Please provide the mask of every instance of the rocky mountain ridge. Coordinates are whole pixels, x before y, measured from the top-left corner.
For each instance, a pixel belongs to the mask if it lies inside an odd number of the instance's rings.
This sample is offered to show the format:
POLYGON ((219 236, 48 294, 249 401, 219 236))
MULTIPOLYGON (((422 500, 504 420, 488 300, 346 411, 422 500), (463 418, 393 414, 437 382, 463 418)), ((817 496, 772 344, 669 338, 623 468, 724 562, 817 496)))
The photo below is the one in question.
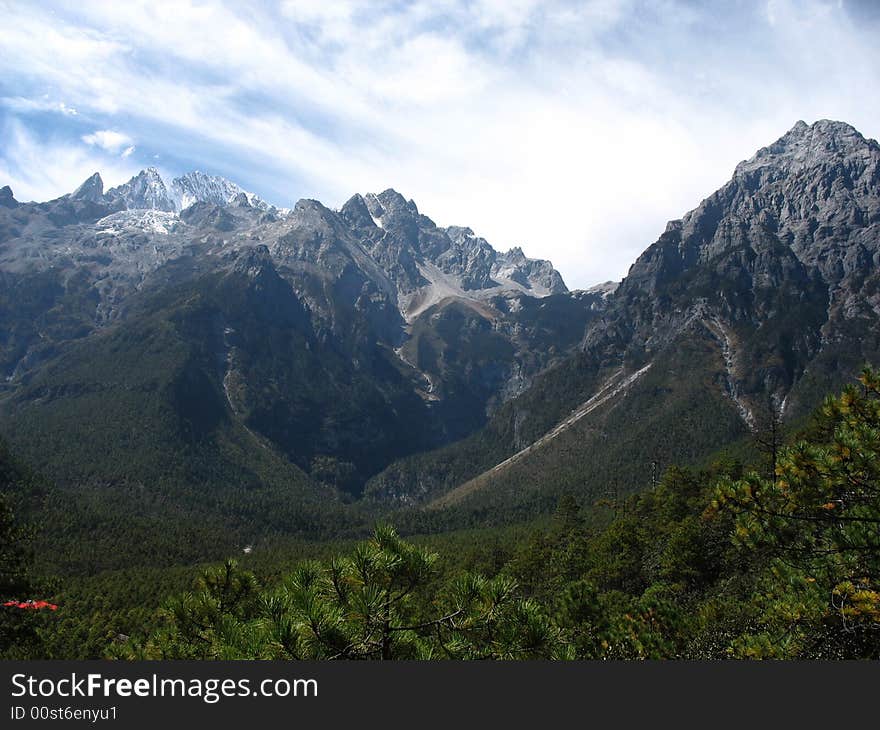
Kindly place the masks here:
POLYGON ((667 342, 689 317, 730 332, 728 339, 742 340, 745 351, 731 356, 742 363, 731 368, 732 389, 771 394, 782 408, 789 391, 803 376, 810 362, 846 323, 872 320, 880 314, 880 302, 866 279, 873 281, 880 263, 880 146, 845 123, 821 120, 810 126, 801 121, 774 143, 738 165, 730 181, 679 220, 670 221, 663 235, 639 257, 618 289, 611 295, 604 322, 595 322, 585 336, 584 350, 597 352, 623 346, 632 356, 640 349, 649 352, 667 342), (799 332, 782 343, 768 340, 774 324, 799 309, 801 317, 799 332))
POLYGON ((104 184, 100 174, 96 172, 80 185, 69 197, 74 200, 86 201, 126 210, 155 210, 177 214, 195 203, 209 203, 222 207, 236 203, 249 205, 262 210, 275 209, 257 196, 223 177, 210 175, 200 171, 193 171, 174 178, 168 186, 156 167, 149 167, 141 171, 127 182, 104 191, 104 184))
MULTIPOLYGON (((519 247, 501 254, 466 227, 439 228, 394 190, 353 197, 337 213, 317 201, 301 200, 291 209, 277 209, 229 180, 196 171, 177 177, 167 186, 156 168, 146 168, 126 183, 105 191, 99 172, 94 174, 70 194, 46 203, 17 203, 9 187, 4 188, 4 207, 17 209, 6 232, 0 263, 12 271, 59 265, 61 258, 94 259, 94 252, 106 252, 112 270, 127 267, 142 275, 189 250, 202 229, 235 235, 221 241, 227 250, 256 240, 290 238, 312 226, 321 233, 308 232, 313 242, 329 234, 323 245, 342 250, 387 295, 396 290, 399 312, 408 320, 431 305, 447 297, 485 300, 507 290, 538 297, 567 292, 565 283, 549 262, 526 258, 519 247), (58 236, 54 229, 79 223, 72 236, 58 236), (90 234, 103 237, 100 242, 87 240, 90 234), (64 237, 63 249, 51 244, 64 237), (125 241, 121 249, 115 245, 121 237, 125 241)), ((313 252, 307 245, 295 256, 321 258, 321 242, 313 252)), ((204 254, 217 254, 210 236, 200 236, 204 254)), ((284 243, 276 243, 273 252, 291 251, 284 243)))
POLYGON ((736 167, 730 181, 678 220, 670 221, 660 238, 639 257, 621 283, 589 290, 602 298, 602 308, 587 325, 579 353, 536 379, 530 388, 507 403, 479 434, 457 446, 401 462, 373 479, 368 489, 375 497, 406 504, 431 499, 448 506, 455 500, 439 498, 445 491, 480 511, 539 501, 549 508, 562 491, 589 492, 604 477, 616 479, 623 490, 633 490, 653 462, 674 463, 704 457, 778 418, 793 424, 820 404, 822 397, 850 381, 864 363, 880 363, 880 146, 845 123, 822 120, 810 125, 800 122, 776 141, 736 167), (607 386, 637 373, 641 375, 598 409, 587 408, 607 386))
MULTIPOLYGON (((232 422, 240 439, 254 439, 325 481, 352 490, 393 457, 460 438, 481 425, 494 409, 527 386, 538 372, 576 347, 600 297, 571 297, 550 263, 530 260, 517 250, 502 255, 467 228, 441 228, 395 191, 354 197, 338 212, 314 200, 301 199, 288 211, 271 208, 231 183, 195 173, 165 184, 156 169, 146 169, 126 183, 105 192, 99 175, 92 176, 70 194, 46 203, 17 203, 10 190, 0 211, 0 362, 11 409, 39 421, 61 407, 75 409, 87 421, 99 404, 80 395, 101 384, 82 385, 70 358, 105 360, 104 342, 140 328, 152 332, 157 317, 177 335, 165 355, 173 382, 197 380, 206 408, 232 422), (190 365, 177 359, 181 348, 193 354, 190 365)), ((126 388, 155 388, 147 372, 117 375, 126 388)), ((173 397, 167 407, 190 422, 201 420, 195 407, 173 397)), ((209 428, 199 438, 215 439, 209 428)))

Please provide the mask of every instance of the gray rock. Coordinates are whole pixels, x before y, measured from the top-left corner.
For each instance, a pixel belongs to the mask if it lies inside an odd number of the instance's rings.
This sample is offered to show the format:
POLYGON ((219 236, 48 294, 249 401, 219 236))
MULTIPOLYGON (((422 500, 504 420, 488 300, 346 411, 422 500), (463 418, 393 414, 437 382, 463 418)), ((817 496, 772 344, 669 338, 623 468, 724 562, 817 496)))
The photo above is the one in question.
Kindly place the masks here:
POLYGON ((94 202, 95 203, 103 202, 104 194, 103 187, 104 189, 103 181, 99 173, 96 172, 80 185, 71 195, 72 199, 94 202))
MULTIPOLYGON (((732 333, 740 332, 744 348, 740 360, 750 362, 751 371, 737 374, 743 392, 769 390, 780 403, 817 357, 822 357, 831 332, 852 331, 843 321, 854 311, 843 304, 857 294, 868 299, 880 256, 880 146, 845 123, 822 120, 810 125, 799 121, 788 133, 737 166, 730 181, 682 218, 669 223, 660 238, 639 257, 620 286, 610 297, 606 321, 593 325, 585 335, 584 348, 600 358, 619 358, 624 351, 644 358, 671 341, 693 321, 716 320, 732 333), (795 331, 785 319, 798 310, 801 330, 795 331)), ((847 347, 862 348, 856 340, 847 347)))
POLYGON ((171 212, 176 211, 176 206, 157 169, 152 166, 139 173, 128 182, 107 191, 107 200, 122 202, 127 209, 150 209, 171 212))
POLYGON ((8 208, 12 208, 17 207, 18 203, 15 199, 11 187, 7 185, 0 188, 0 206, 8 208))

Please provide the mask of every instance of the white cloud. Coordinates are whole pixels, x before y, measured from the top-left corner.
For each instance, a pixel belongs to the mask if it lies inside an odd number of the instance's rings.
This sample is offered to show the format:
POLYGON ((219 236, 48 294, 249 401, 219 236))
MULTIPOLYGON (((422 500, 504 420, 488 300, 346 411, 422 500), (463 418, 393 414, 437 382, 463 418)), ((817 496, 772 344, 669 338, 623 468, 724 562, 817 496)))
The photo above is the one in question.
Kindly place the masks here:
POLYGON ((91 146, 95 146, 110 152, 114 153, 124 148, 132 151, 122 155, 126 156, 135 150, 130 146, 132 141, 128 135, 112 130, 95 130, 94 132, 81 136, 82 141, 91 146))
POLYGON ((122 127, 152 153, 207 169, 245 159, 236 176, 276 203, 290 205, 292 197, 309 196, 337 206, 353 192, 397 187, 440 223, 468 224, 500 248, 521 244, 529 255, 551 258, 572 286, 622 276, 635 256, 659 235, 667 219, 679 216, 727 179, 736 163, 780 135, 798 119, 842 118, 876 137, 880 106, 875 70, 880 64, 874 29, 853 23, 842 4, 820 1, 703 7, 693 3, 605 0, 571 3, 548 0, 437 0, 413 3, 295 0, 276 6, 134 0, 124 3, 89 2, 46 9, 24 3, 7 6, 0 35, 0 71, 16 86, 2 106, 23 115, 7 99, 42 99, 47 89, 99 129, 83 136, 91 151, 129 160, 135 144, 122 127))

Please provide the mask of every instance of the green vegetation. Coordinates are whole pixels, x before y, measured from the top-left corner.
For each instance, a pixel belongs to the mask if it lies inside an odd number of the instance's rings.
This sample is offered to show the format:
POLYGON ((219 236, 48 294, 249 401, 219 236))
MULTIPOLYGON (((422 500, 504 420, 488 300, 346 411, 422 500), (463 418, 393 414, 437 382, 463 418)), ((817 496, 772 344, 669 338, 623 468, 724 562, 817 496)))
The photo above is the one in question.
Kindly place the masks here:
POLYGON ((850 387, 838 398, 827 401, 809 438, 782 450, 772 479, 751 473, 738 480, 722 480, 712 509, 731 509, 737 513, 733 540, 743 549, 761 551, 767 562, 758 577, 760 590, 755 596, 758 631, 743 635, 733 646, 742 655, 781 657, 808 655, 828 657, 877 656, 880 621, 880 373, 866 370, 860 378, 862 390, 850 387))
POLYGON ((767 456, 776 465, 771 477, 766 463, 747 471, 735 462, 723 461, 704 471, 671 468, 657 487, 612 507, 616 514, 604 530, 588 530, 579 523, 580 513, 570 499, 561 503, 559 526, 534 537, 506 566, 528 593, 549 602, 562 595, 557 621, 572 634, 582 656, 720 658, 880 658, 877 529, 880 505, 880 381, 876 372, 866 370, 860 378, 861 388, 850 387, 838 398, 830 398, 799 439, 767 456))
MULTIPOLYGON (((737 445, 749 434, 733 404, 712 381, 723 377, 724 364, 716 342, 704 327, 698 327, 656 357, 650 369, 630 387, 625 397, 614 398, 529 455, 498 472, 476 489, 441 510, 402 510, 391 519, 402 531, 413 533, 455 529, 465 526, 509 524, 551 514, 560 497, 571 493, 587 504, 606 498, 618 499, 650 487, 654 462, 660 471, 674 463, 700 467, 721 449, 737 445)), ((460 443, 398 462, 368 484, 368 492, 382 484, 386 494, 424 486, 423 499, 440 496, 497 464, 544 434, 572 412, 571 404, 585 402, 615 371, 608 369, 598 371, 582 355, 547 373, 521 397, 505 405, 487 428, 460 443)))
MULTIPOLYGON (((33 485, 34 478, 32 474, 12 458, 4 444, 0 443, 0 604, 10 601, 22 602, 42 597, 36 593, 47 588, 34 576, 31 543, 32 533, 16 518, 11 500, 3 493, 16 484, 25 492, 33 485)), ((38 633, 41 627, 47 627, 49 618, 42 611, 28 610, 0 605, 0 654, 0 659, 15 659, 41 655, 43 645, 38 633)))
POLYGON ((514 580, 502 575, 490 579, 466 573, 445 584, 436 585, 438 554, 402 541, 390 527, 379 527, 370 541, 357 545, 350 556, 331 560, 326 566, 315 562, 303 563, 277 587, 260 592, 253 574, 239 570, 233 561, 203 574, 198 591, 170 601, 162 611, 166 623, 143 644, 134 641, 116 653, 127 658, 222 659, 260 658, 265 659, 485 659, 558 658, 564 650, 559 631, 536 602, 518 597, 514 580))
MULTIPOLYGON (((19 616, 32 624, 3 625, 4 655, 211 658, 668 658, 880 658, 880 373, 865 369, 858 384, 829 399, 794 439, 760 438, 764 455, 749 467, 727 455, 704 468, 669 467, 655 485, 627 498, 562 495, 552 518, 525 525, 401 538, 391 527, 379 527, 367 542, 306 543, 267 542, 258 553, 216 566, 134 569, 68 579, 50 597, 62 606, 56 614, 19 616)), ((19 586, 33 586, 17 528, 6 511, 0 525, 16 548, 3 556, 19 586)), ((38 482, 4 453, 4 489, 19 495, 38 492, 38 482)))

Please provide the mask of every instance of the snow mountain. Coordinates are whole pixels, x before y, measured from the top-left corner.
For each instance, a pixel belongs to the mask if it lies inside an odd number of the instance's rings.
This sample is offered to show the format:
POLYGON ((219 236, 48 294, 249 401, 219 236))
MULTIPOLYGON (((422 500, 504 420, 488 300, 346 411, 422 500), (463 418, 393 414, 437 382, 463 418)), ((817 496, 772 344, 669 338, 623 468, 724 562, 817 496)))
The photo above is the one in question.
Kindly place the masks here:
POLYGON ((76 200, 107 204, 127 210, 154 210, 178 213, 196 203, 208 203, 223 207, 235 204, 246 204, 263 211, 273 209, 270 205, 254 194, 245 190, 235 183, 225 178, 198 171, 189 172, 174 179, 167 185, 157 168, 149 166, 126 182, 104 192, 102 177, 96 172, 74 191, 69 197, 76 200))
POLYGON ((225 178, 218 176, 210 175, 200 171, 193 171, 173 179, 171 186, 171 196, 178 212, 198 202, 209 203, 223 207, 236 203, 245 203, 260 210, 269 210, 271 206, 254 194, 246 191, 236 184, 225 178))
POLYGON ((104 198, 112 204, 118 202, 126 209, 149 209, 170 212, 176 212, 177 208, 173 199, 158 170, 152 166, 139 173, 126 183, 110 189, 106 193, 104 198))

